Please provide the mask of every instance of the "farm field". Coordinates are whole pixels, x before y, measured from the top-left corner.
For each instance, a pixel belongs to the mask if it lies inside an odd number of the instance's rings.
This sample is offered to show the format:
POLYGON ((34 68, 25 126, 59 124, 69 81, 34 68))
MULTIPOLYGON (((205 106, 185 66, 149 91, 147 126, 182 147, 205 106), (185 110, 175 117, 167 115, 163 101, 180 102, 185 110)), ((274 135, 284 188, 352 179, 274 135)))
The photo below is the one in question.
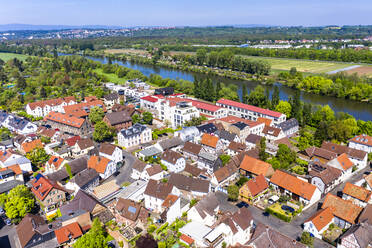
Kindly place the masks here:
POLYGON ((357 73, 358 75, 362 75, 371 77, 372 75, 372 66, 363 66, 349 70, 345 71, 349 74, 357 73))
POLYGON ((10 60, 14 58, 16 58, 20 60, 24 60, 29 56, 27 55, 20 54, 10 53, 1 53, 0 51, 0 59, 6 62, 6 61, 10 60))

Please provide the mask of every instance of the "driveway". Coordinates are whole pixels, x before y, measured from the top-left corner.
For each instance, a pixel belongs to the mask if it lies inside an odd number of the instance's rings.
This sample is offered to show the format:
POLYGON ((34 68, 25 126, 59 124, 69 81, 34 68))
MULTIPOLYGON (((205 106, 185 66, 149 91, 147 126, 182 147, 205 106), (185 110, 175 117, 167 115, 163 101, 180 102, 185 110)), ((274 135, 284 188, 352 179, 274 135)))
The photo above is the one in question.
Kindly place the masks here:
POLYGON ((20 245, 16 231, 16 226, 14 225, 9 226, 5 225, 5 224, 1 218, 0 219, 0 247, 3 248, 18 248, 22 247, 20 245))
POLYGON ((130 176, 132 172, 132 169, 133 165, 137 158, 130 153, 124 150, 123 151, 123 158, 124 163, 122 167, 120 168, 119 173, 115 178, 117 184, 120 185, 125 182, 132 182, 134 181, 130 176))

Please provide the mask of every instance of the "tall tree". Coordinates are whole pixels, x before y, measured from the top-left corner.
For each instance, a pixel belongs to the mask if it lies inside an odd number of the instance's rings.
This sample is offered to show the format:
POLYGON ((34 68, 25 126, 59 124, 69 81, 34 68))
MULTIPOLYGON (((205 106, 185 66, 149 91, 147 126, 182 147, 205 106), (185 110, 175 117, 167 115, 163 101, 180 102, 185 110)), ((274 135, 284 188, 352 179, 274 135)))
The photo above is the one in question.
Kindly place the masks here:
POLYGON ((262 138, 261 138, 260 142, 259 153, 259 157, 262 161, 266 161, 268 157, 267 153, 266 152, 266 138, 264 137, 262 138))
POLYGON ((245 84, 243 84, 242 89, 242 102, 246 104, 248 101, 248 94, 247 89, 245 84))
POLYGON ((104 113, 103 109, 97 106, 96 106, 90 109, 89 117, 89 120, 94 124, 100 121, 102 121, 102 118, 103 120, 105 114, 104 113))
POLYGON ((275 85, 273 89, 272 98, 271 104, 273 109, 277 106, 280 100, 279 89, 279 87, 275 85))
POLYGON ((222 82, 218 81, 217 80, 215 93, 216 95, 216 101, 220 99, 221 97, 221 92, 222 88, 221 83, 222 82))

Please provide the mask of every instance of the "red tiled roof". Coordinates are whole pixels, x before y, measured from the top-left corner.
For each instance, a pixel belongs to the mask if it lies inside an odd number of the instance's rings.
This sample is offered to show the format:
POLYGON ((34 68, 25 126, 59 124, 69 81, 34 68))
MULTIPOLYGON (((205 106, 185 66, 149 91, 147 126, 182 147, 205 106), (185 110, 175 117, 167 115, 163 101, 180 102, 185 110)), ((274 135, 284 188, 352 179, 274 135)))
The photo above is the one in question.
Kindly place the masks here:
POLYGON ((48 120, 64 124, 69 126, 76 127, 80 128, 83 124, 85 120, 85 119, 62 113, 54 112, 50 112, 46 117, 45 115, 45 120, 48 120))
POLYGON ((337 160, 344 170, 348 170, 349 168, 353 167, 354 164, 353 163, 349 158, 347 154, 345 153, 342 154, 336 158, 337 160))
POLYGON ((150 101, 148 102, 153 102, 153 103, 158 101, 158 99, 152 96, 144 96, 146 97, 142 97, 141 100, 150 101))
MULTIPOLYGON (((221 107, 219 106, 217 106, 213 104, 199 101, 195 100, 191 100, 193 106, 194 106, 199 109, 203 109, 208 111, 215 112, 221 109, 221 107)), ((184 100, 188 101, 190 100, 186 99, 184 100)))
POLYGON ((54 231, 55 233, 55 235, 59 244, 62 244, 66 242, 70 241, 71 238, 75 239, 83 235, 82 231, 78 223, 76 222, 72 222, 74 223, 69 224, 58 229, 54 231))
POLYGON ((360 213, 362 212, 363 208, 358 206, 354 204, 350 201, 345 200, 330 193, 329 192, 326 196, 322 206, 323 209, 328 207, 331 208, 333 215, 334 215, 352 224, 354 224, 360 213))
POLYGON ((213 136, 207 133, 204 133, 202 137, 201 144, 211 147, 216 148, 217 146, 217 144, 219 140, 219 138, 215 136, 213 136))
POLYGON ((49 160, 48 159, 48 164, 50 165, 54 165, 56 169, 58 169, 60 165, 61 165, 64 160, 65 159, 57 156, 51 156, 49 160))
POLYGON ((100 107, 102 108, 104 112, 106 112, 106 108, 102 100, 94 100, 87 102, 83 102, 76 104, 72 105, 64 106, 64 110, 66 114, 71 115, 78 117, 84 117, 89 115, 89 111, 86 111, 86 109, 90 109, 94 107, 100 107))
POLYGON ((269 176, 268 174, 272 168, 271 164, 265 162, 254 158, 247 155, 245 155, 241 163, 239 168, 243 170, 244 170, 256 175, 260 175, 261 174, 265 176, 269 176))
POLYGON ((319 232, 321 230, 331 222, 333 221, 334 216, 332 212, 331 208, 327 207, 317 212, 306 221, 304 222, 308 222, 311 221, 314 225, 319 232))
POLYGON ((367 135, 362 134, 362 135, 355 136, 355 137, 350 140, 350 141, 364 145, 371 146, 372 146, 372 137, 367 135))
POLYGON ((342 194, 346 194, 350 196, 364 202, 368 202, 371 197, 372 193, 371 191, 359 186, 353 184, 349 182, 347 182, 342 192, 344 193, 342 194))
POLYGON ((0 172, 3 171, 10 169, 11 170, 17 175, 22 174, 22 170, 21 170, 19 165, 17 164, 9 166, 1 168, 0 167, 0 172))
POLYGON ((226 105, 233 106, 239 108, 245 109, 250 111, 259 113, 270 116, 279 118, 283 114, 278 112, 266 109, 265 109, 250 105, 226 99, 221 99, 217 101, 217 103, 226 105))
POLYGON ((194 240, 190 237, 188 235, 182 234, 180 237, 180 239, 186 243, 186 244, 191 245, 194 243, 194 240))
POLYGON ((269 186, 264 176, 262 174, 248 181, 246 184, 253 197, 262 192, 269 187, 269 186))
POLYGON ((105 171, 107 166, 111 160, 107 159, 107 158, 102 156, 98 156, 94 155, 95 156, 91 156, 88 161, 88 168, 92 168, 96 170, 99 173, 105 173, 105 171))
POLYGON ((28 104, 30 108, 30 109, 34 110, 35 108, 40 107, 42 108, 46 106, 46 105, 53 106, 61 105, 64 101, 65 102, 67 103, 71 101, 75 101, 76 103, 76 100, 74 96, 69 96, 69 97, 53 99, 46 100, 34 102, 28 104))
POLYGON ((175 195, 169 194, 166 198, 162 204, 162 207, 168 208, 174 204, 178 199, 179 197, 175 195))
POLYGON ((30 152, 35 149, 38 148, 43 148, 43 145, 40 139, 38 139, 28 142, 26 142, 21 145, 24 152, 26 153, 30 152))
POLYGON ((229 116, 214 120, 215 121, 228 122, 226 123, 233 124, 238 122, 242 122, 244 123, 250 127, 253 127, 262 124, 262 122, 255 121, 249 120, 242 118, 234 116, 229 115, 229 116))
POLYGON ((31 182, 32 187, 31 190, 37 198, 43 201, 52 189, 55 188, 63 191, 67 191, 64 188, 42 176, 39 173, 40 178, 38 179, 36 178, 32 181, 31 182))
POLYGON ((72 137, 65 140, 65 141, 68 146, 70 146, 70 147, 75 145, 77 141, 81 139, 81 137, 79 136, 74 136, 72 137))

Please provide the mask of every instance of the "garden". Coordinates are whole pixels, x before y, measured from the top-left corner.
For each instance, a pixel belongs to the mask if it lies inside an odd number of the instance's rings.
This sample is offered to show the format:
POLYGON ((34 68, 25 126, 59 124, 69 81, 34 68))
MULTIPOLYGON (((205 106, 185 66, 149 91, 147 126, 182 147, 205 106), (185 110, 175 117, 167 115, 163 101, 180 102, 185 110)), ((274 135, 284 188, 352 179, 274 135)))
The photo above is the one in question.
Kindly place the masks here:
POLYGON ((266 208, 265 211, 266 212, 286 222, 291 222, 293 218, 302 212, 302 205, 298 202, 295 201, 291 199, 290 200, 288 196, 280 196, 279 201, 266 208))
POLYGON ((323 235, 323 240, 335 246, 337 245, 337 243, 336 241, 341 234, 343 233, 343 229, 339 227, 333 223, 331 224, 330 224, 327 230, 323 232, 322 237, 323 235))

